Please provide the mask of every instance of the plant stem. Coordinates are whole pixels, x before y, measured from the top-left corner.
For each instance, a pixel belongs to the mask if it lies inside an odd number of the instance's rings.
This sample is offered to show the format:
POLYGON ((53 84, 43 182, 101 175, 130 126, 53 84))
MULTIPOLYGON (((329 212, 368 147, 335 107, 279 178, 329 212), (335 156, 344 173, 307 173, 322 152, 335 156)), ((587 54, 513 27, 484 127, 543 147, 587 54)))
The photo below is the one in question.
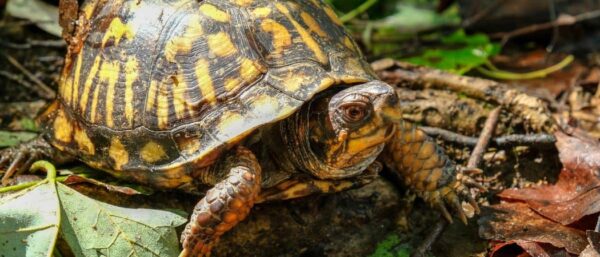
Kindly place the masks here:
POLYGON ((368 0, 353 10, 343 15, 340 19, 343 23, 347 22, 353 19, 357 16, 363 13, 376 3, 379 0, 368 0))
POLYGON ((560 62, 559 63, 541 70, 525 73, 517 73, 502 71, 497 69, 490 63, 485 65, 489 67, 494 67, 489 70, 482 67, 476 67, 475 69, 479 72, 487 76, 495 79, 512 80, 522 80, 540 78, 544 77, 565 67, 571 63, 574 59, 573 55, 569 55, 560 62))

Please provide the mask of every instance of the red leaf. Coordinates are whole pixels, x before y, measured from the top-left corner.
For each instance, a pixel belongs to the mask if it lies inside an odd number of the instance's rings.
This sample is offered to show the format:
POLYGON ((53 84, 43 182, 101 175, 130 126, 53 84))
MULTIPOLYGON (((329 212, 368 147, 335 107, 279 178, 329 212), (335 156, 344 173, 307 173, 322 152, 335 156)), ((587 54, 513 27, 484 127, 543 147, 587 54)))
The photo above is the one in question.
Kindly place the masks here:
POLYGON ((588 215, 600 212, 600 179, 597 173, 600 168, 600 145, 596 140, 579 133, 575 136, 569 136, 561 132, 555 134, 557 138, 557 146, 559 150, 559 155, 564 167, 559 176, 557 183, 553 185, 546 185, 533 188, 513 189, 507 189, 497 195, 505 199, 524 201, 534 210, 547 218, 565 225, 573 223, 588 215))
POLYGON ((483 209, 482 217, 478 220, 480 236, 487 239, 501 241, 525 241, 547 243, 558 248, 564 248, 571 253, 577 254, 584 250, 588 243, 583 231, 565 226, 547 219, 531 210, 526 203, 502 203, 483 209))

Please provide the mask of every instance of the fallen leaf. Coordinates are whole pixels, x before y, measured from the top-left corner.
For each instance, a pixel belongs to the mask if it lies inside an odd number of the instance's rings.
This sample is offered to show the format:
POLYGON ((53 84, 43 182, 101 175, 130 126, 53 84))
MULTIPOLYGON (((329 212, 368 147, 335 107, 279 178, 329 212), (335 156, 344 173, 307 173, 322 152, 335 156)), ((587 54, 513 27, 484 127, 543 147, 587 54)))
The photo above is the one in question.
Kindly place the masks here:
POLYGON ((12 256, 16 257, 25 256, 52 256, 53 251, 59 229, 60 215, 59 202, 57 197, 56 188, 53 183, 43 183, 36 187, 21 191, 13 195, 0 199, 0 256, 12 256))
POLYGON ((58 192, 63 212, 61 219, 61 231, 66 241, 70 245, 76 256, 171 256, 175 256, 180 252, 175 227, 179 226, 186 222, 186 219, 171 212, 147 209, 135 209, 119 207, 100 202, 90 198, 62 184, 58 184, 58 192))
POLYGON ((512 189, 508 189, 501 192, 497 195, 504 199, 524 201, 534 210, 547 218, 565 225, 573 223, 579 220, 585 216, 600 212, 600 179, 597 173, 600 167, 600 145, 595 140, 577 132, 574 136, 570 136, 558 131, 555 135, 557 139, 557 146, 559 150, 559 156, 564 167, 559 175, 557 183, 553 185, 546 185, 532 188, 512 189))
POLYGON ((181 216, 171 212, 159 210, 124 208, 97 201, 82 194, 60 183, 48 182, 48 181, 0 199, 0 256, 13 257, 28 256, 52 256, 59 230, 61 237, 65 240, 76 257, 119 256, 176 256, 179 252, 179 245, 175 228, 185 223, 186 219, 181 216))
POLYGON ((483 209, 482 215, 478 221, 480 237, 488 239, 507 242, 517 240, 544 243, 550 244, 558 248, 565 248, 569 253, 577 254, 584 250, 587 244, 587 240, 583 231, 565 226, 547 219, 531 210, 526 203, 502 203, 483 209))

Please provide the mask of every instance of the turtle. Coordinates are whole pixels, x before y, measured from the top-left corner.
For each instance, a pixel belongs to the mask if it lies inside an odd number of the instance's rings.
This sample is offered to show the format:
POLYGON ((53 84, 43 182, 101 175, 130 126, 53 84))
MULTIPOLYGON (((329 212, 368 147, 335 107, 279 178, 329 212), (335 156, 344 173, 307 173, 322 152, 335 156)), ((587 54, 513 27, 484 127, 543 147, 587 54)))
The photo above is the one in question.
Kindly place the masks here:
POLYGON ((131 181, 163 190, 180 190, 201 195, 181 236, 182 256, 208 256, 220 237, 248 215, 254 204, 302 197, 318 193, 332 193, 359 187, 373 181, 385 165, 400 177, 406 186, 433 206, 439 208, 445 219, 453 220, 450 210, 466 224, 466 218, 459 201, 465 199, 478 210, 468 191, 478 184, 461 171, 435 142, 415 125, 402 119, 399 99, 393 87, 378 78, 332 8, 321 0, 90 0, 81 5, 60 78, 57 97, 38 118, 42 132, 37 139, 1 151, 0 166, 6 170, 3 181, 25 169, 38 159, 51 159, 60 163, 75 160, 124 180, 131 181))

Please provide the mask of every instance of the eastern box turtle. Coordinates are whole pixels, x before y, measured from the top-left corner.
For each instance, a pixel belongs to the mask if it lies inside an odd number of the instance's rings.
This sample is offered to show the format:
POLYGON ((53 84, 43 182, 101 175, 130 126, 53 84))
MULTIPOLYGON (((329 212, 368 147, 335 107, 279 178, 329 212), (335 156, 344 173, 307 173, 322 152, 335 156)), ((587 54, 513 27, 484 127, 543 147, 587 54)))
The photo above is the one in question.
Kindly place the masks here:
POLYGON ((47 157, 60 162, 75 159, 120 178, 163 189, 178 189, 196 193, 204 186, 212 187, 198 203, 182 235, 183 256, 207 256, 218 238, 246 217, 254 203, 300 197, 315 193, 330 193, 357 187, 370 182, 382 168, 378 159, 400 175, 407 186, 431 204, 439 208, 448 220, 452 219, 446 206, 454 210, 462 221, 467 222, 458 196, 462 195, 477 209, 467 190, 473 181, 461 175, 437 145, 421 131, 400 119, 398 98, 390 85, 379 81, 332 9, 320 0, 279 1, 261 0, 121 0, 117 1, 96 0, 86 2, 80 10, 60 81, 58 99, 40 116, 43 132, 39 138, 3 152, 0 165, 6 168, 4 180, 27 168, 35 160, 47 157))

